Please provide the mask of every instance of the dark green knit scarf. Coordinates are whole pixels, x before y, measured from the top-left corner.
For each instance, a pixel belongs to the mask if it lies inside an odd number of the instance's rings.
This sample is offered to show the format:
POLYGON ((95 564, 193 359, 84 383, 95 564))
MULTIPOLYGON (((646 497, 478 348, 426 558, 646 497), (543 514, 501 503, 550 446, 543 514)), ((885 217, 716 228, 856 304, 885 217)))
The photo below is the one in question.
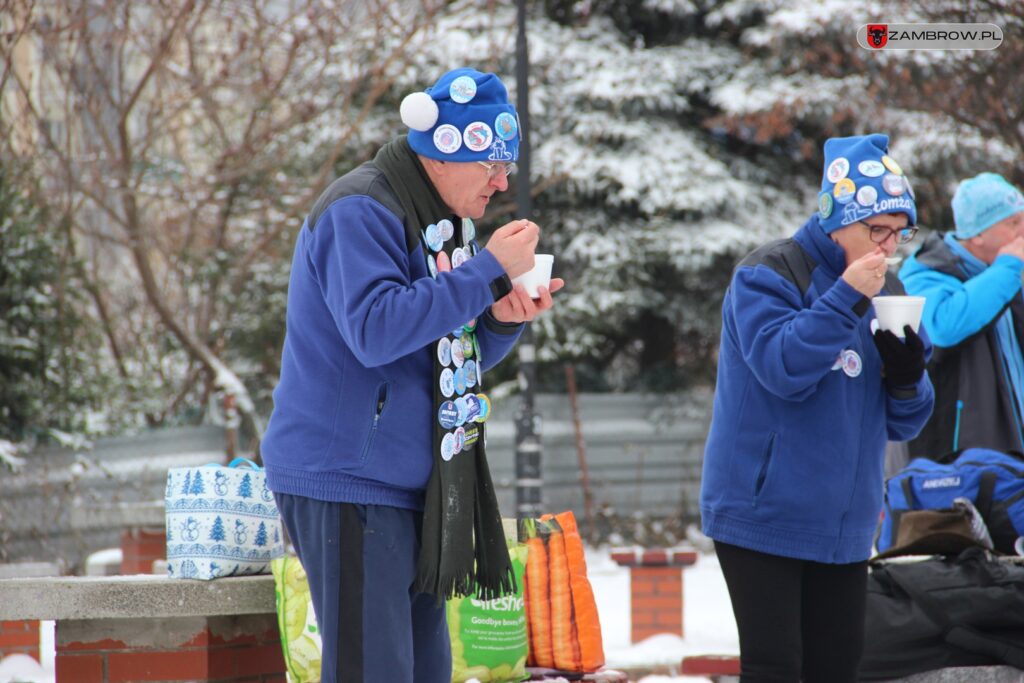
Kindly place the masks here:
MULTIPOLYGON (((444 428, 438 413, 447 399, 441 391, 441 376, 445 368, 439 359, 438 344, 461 344, 465 338, 474 364, 480 362, 479 349, 472 326, 468 324, 429 347, 434 366, 433 468, 426 492, 416 590, 444 598, 469 595, 475 591, 478 598, 486 600, 517 590, 504 536, 499 510, 485 454, 484 423, 466 422, 463 426, 464 444, 460 452, 446 459, 442 457, 442 446, 447 436, 450 449, 456 428, 444 428)), ((426 259, 432 258, 431 250, 421 237, 425 228, 444 219, 451 220, 457 228, 442 249, 450 259, 455 249, 464 247, 460 220, 443 201, 404 136, 381 147, 373 162, 385 175, 403 207, 407 242, 410 252, 419 243, 426 259)), ((482 387, 476 385, 472 392, 482 392, 482 387)))

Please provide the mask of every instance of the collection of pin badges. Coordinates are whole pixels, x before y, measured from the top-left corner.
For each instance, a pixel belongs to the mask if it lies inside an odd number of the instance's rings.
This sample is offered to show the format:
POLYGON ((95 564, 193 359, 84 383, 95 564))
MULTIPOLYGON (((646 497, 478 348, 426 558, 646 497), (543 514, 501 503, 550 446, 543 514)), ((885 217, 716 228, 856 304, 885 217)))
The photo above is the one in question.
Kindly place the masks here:
MULTIPOLYGON (((490 417, 491 401, 485 393, 478 393, 473 390, 482 388, 482 369, 480 349, 476 334, 478 319, 473 319, 438 340, 435 349, 441 370, 438 380, 439 390, 444 399, 438 410, 437 421, 446 432, 441 438, 441 457, 447 461, 464 450, 469 450, 482 436, 482 424, 490 417)), ((450 247, 450 257, 444 244, 455 237, 455 226, 448 218, 429 225, 423 232, 423 240, 428 249, 427 262, 432 277, 437 278, 438 274, 459 267, 478 252, 479 248, 475 241, 476 229, 471 219, 463 218, 458 243, 450 247)))
MULTIPOLYGON (((879 199, 877 189, 872 185, 865 184, 858 188, 850 176, 850 161, 844 157, 839 157, 831 162, 826 170, 826 179, 833 184, 832 191, 819 195, 819 213, 824 220, 830 217, 835 209, 835 204, 846 205, 855 201, 861 207, 874 207, 879 199)), ((886 193, 892 197, 900 197, 906 193, 912 199, 916 198, 909 180, 900 167, 890 156, 886 155, 879 160, 863 160, 857 166, 858 173, 867 178, 881 178, 882 187, 886 193)))
MULTIPOLYGON (((433 136, 434 145, 441 153, 454 154, 465 144, 468 149, 475 152, 483 151, 494 144, 496 139, 503 142, 511 141, 518 134, 519 126, 517 118, 507 111, 498 114, 493 122, 475 121, 468 124, 460 131, 455 125, 443 124, 436 127, 433 136)), ((449 96, 452 101, 459 104, 466 104, 476 96, 477 86, 472 77, 462 76, 453 81, 449 88, 449 96)))

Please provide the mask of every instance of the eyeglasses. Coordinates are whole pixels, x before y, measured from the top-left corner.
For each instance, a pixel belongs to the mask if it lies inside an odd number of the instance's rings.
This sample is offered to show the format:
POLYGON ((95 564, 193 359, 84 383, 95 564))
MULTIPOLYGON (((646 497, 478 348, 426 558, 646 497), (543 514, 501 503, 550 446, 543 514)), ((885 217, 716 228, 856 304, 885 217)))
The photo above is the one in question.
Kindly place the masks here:
POLYGON ((885 226, 869 224, 865 222, 860 223, 868 228, 871 241, 877 244, 882 244, 891 236, 895 236, 897 244, 905 244, 910 242, 918 232, 918 227, 890 228, 885 226))
POLYGON ((481 165, 487 169, 489 180, 493 180, 499 177, 499 174, 503 173, 507 177, 513 173, 517 168, 514 162, 507 163, 499 162, 494 162, 478 161, 477 163, 481 165))

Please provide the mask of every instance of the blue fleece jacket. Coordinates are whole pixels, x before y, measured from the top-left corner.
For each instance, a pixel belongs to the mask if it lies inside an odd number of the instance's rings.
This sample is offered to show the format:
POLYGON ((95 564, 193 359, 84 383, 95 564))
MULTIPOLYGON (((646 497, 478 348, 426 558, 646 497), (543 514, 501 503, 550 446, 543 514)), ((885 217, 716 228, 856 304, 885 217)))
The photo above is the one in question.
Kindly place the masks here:
MULTIPOLYGON (((704 532, 716 540, 770 554, 829 563, 849 563, 868 558, 882 503, 885 440, 907 440, 915 435, 931 413, 934 391, 926 373, 915 386, 900 390, 898 399, 884 388, 881 359, 871 337, 872 310, 867 299, 840 278, 846 266, 844 253, 812 217, 782 249, 802 248, 814 267, 805 294, 776 268, 748 259, 736 269, 723 303, 723 322, 712 424, 706 444, 701 499, 704 532)), ((921 334, 930 354, 930 342, 921 334)))
POLYGON ((435 419, 433 357, 434 341, 478 316, 477 332, 483 371, 489 369, 509 352, 523 326, 500 323, 488 314, 493 298, 490 283, 504 274, 503 268, 486 248, 457 269, 430 277, 422 250, 417 246, 409 253, 403 224, 395 214, 370 195, 390 191, 381 174, 373 179, 373 192, 343 196, 330 202, 310 226, 308 218, 297 237, 289 283, 286 333, 279 384, 274 392, 274 410, 260 448, 271 490, 323 500, 421 509, 433 461, 431 446, 435 419))

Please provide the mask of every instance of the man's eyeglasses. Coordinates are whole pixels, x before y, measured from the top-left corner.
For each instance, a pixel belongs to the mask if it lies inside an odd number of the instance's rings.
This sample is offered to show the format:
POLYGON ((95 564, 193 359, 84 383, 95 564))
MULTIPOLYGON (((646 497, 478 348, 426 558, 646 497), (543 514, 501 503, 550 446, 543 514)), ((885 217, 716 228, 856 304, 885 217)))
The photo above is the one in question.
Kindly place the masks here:
POLYGON ((487 169, 489 179, 493 180, 497 178, 502 174, 507 177, 516 171, 516 164, 513 163, 478 161, 477 163, 481 165, 487 169))
POLYGON ((868 228, 871 241, 877 244, 882 244, 891 236, 895 236, 896 240, 898 244, 905 244, 910 242, 918 232, 918 228, 914 227, 908 227, 896 229, 880 225, 873 225, 862 221, 861 224, 868 228))

